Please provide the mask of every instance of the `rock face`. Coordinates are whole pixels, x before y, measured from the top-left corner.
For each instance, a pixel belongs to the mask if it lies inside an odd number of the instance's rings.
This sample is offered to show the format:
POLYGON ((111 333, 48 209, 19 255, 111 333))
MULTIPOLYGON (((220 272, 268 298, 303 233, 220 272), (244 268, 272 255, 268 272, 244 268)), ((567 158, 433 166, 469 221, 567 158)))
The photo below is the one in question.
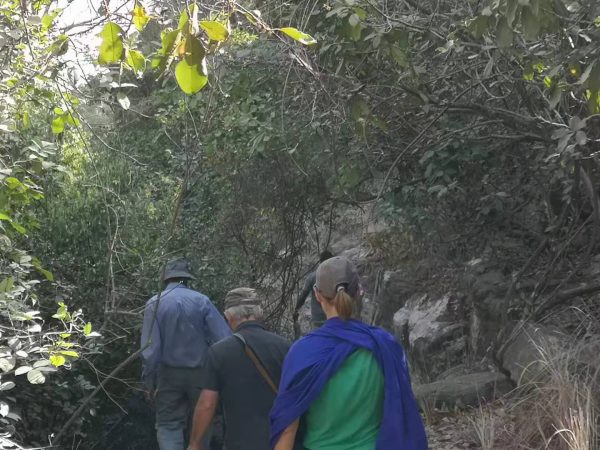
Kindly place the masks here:
POLYGON ((541 362, 545 354, 552 353, 552 349, 558 349, 562 347, 566 341, 567 337, 563 334, 551 328, 540 325, 532 324, 525 324, 516 328, 504 350, 498 358, 501 362, 503 369, 509 373, 512 380, 519 385, 525 384, 539 378, 543 373, 543 365, 541 362))
POLYGON ((508 393, 512 389, 512 385, 509 379, 501 373, 495 372, 480 372, 459 376, 455 376, 428 384, 415 386, 414 389, 415 396, 422 408, 432 407, 441 408, 443 407, 450 408, 469 406, 476 406, 483 402, 492 400, 508 393))
POLYGON ((395 334, 408 352, 413 368, 422 374, 430 378, 438 375, 449 367, 454 366, 464 360, 466 349, 464 306, 464 296, 457 294, 447 294, 439 298, 431 298, 427 295, 416 295, 410 298, 402 308, 394 314, 393 321, 395 334))

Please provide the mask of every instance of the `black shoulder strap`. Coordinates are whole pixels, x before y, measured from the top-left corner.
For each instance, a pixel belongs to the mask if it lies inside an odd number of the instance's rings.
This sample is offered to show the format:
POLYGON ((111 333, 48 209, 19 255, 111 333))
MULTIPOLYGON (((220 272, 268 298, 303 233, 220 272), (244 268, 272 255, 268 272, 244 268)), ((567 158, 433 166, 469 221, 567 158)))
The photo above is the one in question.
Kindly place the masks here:
POLYGON ((243 344, 245 352, 250 359, 254 364, 256 368, 262 377, 267 383, 273 392, 277 395, 278 389, 276 385, 271 378, 266 369, 260 361, 258 357, 253 350, 247 343, 245 339, 242 335, 238 333, 232 334, 243 344))

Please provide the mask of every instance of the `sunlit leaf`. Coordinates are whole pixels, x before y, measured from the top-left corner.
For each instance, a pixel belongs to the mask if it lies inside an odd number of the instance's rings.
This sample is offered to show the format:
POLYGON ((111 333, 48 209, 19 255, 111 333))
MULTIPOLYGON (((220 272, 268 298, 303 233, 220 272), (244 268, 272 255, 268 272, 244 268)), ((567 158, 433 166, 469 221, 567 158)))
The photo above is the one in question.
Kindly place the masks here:
POLYGON ((15 367, 16 360, 14 358, 10 357, 11 358, 0 358, 0 368, 3 372, 7 372, 11 370, 15 367))
POLYGON ((202 64, 198 65, 191 65, 184 59, 177 64, 175 71, 176 80, 183 92, 190 95, 199 91, 204 88, 208 81, 208 77, 202 72, 204 71, 202 64))
POLYGON ((128 110, 130 107, 130 101, 127 95, 123 92, 118 92, 117 95, 117 100, 118 102, 124 110, 128 110))
POLYGON ((215 21, 201 21, 200 26, 207 34, 209 38, 214 41, 225 41, 229 36, 229 31, 225 25, 219 22, 215 21))
POLYGON ((10 381, 8 381, 0 384, 0 391, 5 391, 13 389, 16 385, 14 382, 10 381))
POLYGON ((129 67, 135 72, 138 77, 145 71, 146 64, 146 60, 142 53, 136 50, 127 50, 126 58, 126 62, 129 67))
POLYGON ((100 34, 102 40, 98 61, 102 64, 106 65, 118 62, 122 59, 124 47, 122 39, 123 31, 120 26, 113 22, 108 22, 104 27, 100 34))
POLYGON ((63 116, 59 116, 54 118, 51 125, 52 131, 52 133, 57 134, 59 134, 63 132, 65 128, 65 120, 63 116))
POLYGON ((313 45, 318 42, 310 35, 306 33, 302 32, 295 28, 291 27, 284 27, 279 30, 293 39, 305 45, 313 45))
POLYGON ((32 370, 32 367, 30 366, 21 366, 15 370, 15 375, 22 375, 27 373, 32 370))
POLYGON ((83 330, 84 336, 88 336, 92 331, 92 324, 89 322, 87 322, 83 330))
POLYGON ((133 13, 133 22, 136 29, 141 32, 149 22, 150 18, 147 14, 145 9, 140 2, 136 1, 134 6, 133 13))
POLYGON ((79 356, 78 352, 70 350, 64 350, 60 351, 60 354, 71 357, 78 358, 79 356))
POLYGON ((28 372, 27 373, 27 377, 28 381, 32 384, 43 384, 45 381, 45 377, 39 369, 34 369, 28 372))
POLYGON ((64 356, 60 355, 51 355, 50 358, 50 362, 53 366, 58 367, 59 367, 65 364, 66 360, 64 356))

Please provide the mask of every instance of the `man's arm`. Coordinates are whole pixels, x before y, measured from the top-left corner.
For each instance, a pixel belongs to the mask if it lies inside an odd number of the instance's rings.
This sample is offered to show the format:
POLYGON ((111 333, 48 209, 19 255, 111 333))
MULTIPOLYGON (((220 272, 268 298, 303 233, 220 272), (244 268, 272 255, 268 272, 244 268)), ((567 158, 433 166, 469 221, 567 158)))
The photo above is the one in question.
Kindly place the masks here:
POLYGON ((204 450, 202 440, 213 419, 219 399, 219 392, 206 389, 203 389, 196 405, 193 420, 193 426, 188 450, 204 450))
POLYGON ((278 441, 275 446, 274 450, 293 450, 295 441, 295 437, 299 426, 299 419, 296 419, 293 423, 288 426, 282 433, 278 441))
POLYGON ((143 360, 142 375, 142 379, 146 387, 151 394, 156 390, 156 381, 157 367, 160 360, 161 339, 159 325, 154 311, 156 307, 156 302, 147 304, 144 314, 144 318, 141 339, 142 356, 143 360), (153 320, 156 322, 152 325, 153 320))
POLYGON ((298 312, 305 302, 307 297, 312 291, 313 286, 315 282, 315 278, 312 272, 306 279, 303 288, 298 297, 294 311, 294 312, 298 312))
POLYGON ((207 338, 210 344, 213 344, 231 335, 231 330, 223 317, 209 299, 207 299, 207 311, 204 318, 205 324, 205 328, 207 331, 207 338))

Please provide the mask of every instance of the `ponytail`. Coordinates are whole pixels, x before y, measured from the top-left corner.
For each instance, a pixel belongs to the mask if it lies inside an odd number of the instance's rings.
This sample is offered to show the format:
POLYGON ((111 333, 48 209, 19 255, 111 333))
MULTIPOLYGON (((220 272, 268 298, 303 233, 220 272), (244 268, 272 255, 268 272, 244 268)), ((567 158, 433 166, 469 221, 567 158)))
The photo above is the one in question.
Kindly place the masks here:
POLYGON ((347 320, 351 318, 353 311, 353 299, 348 293, 343 285, 339 285, 337 289, 337 293, 331 302, 334 306, 340 318, 347 320))

